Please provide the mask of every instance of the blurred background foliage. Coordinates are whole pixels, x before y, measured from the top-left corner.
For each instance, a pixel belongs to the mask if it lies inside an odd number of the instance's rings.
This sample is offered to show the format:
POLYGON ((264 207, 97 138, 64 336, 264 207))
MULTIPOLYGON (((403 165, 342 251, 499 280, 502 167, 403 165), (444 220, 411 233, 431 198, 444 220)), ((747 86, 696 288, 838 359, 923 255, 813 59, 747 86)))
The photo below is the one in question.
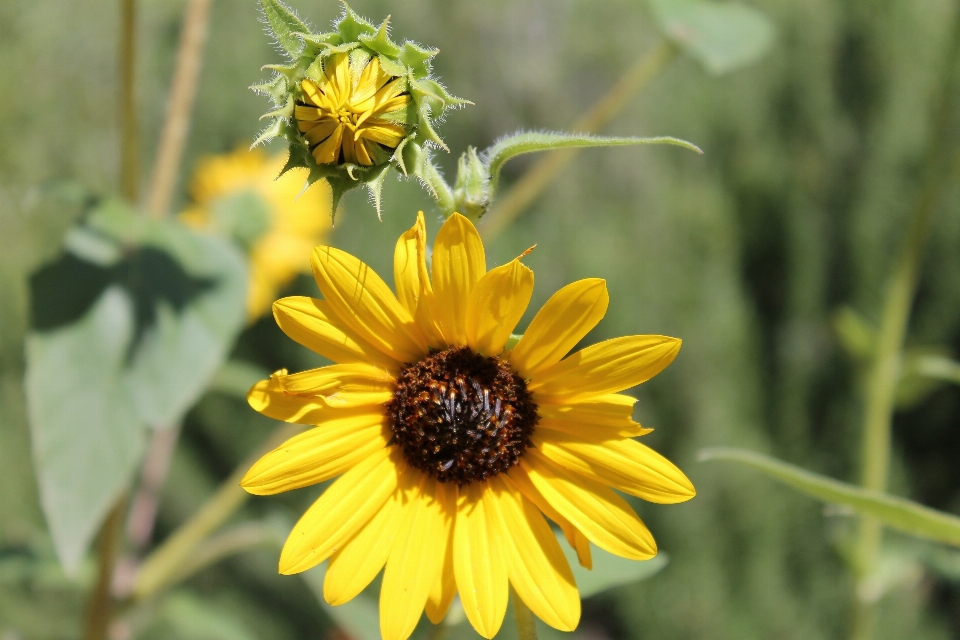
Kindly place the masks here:
MULTIPOLYGON (((636 505, 671 560, 655 577, 613 588, 587 600, 578 635, 587 638, 837 638, 850 632, 852 580, 843 565, 855 519, 732 465, 695 462, 697 449, 718 444, 748 447, 842 480, 857 479, 864 366, 849 347, 878 325, 884 286, 918 192, 956 4, 948 0, 767 0, 753 3, 776 26, 773 46, 760 61, 723 76, 715 75, 691 57, 677 57, 603 132, 620 135, 673 135, 698 143, 705 156, 663 147, 585 150, 516 222, 487 243, 489 264, 502 264, 537 242, 527 262, 538 275, 531 310, 569 280, 602 276, 611 290, 610 311, 586 342, 628 333, 660 333, 684 338, 682 354, 665 373, 638 390, 640 422, 656 429, 645 441, 681 465, 699 489, 695 501, 671 507, 636 505)), ((29 322, 28 275, 58 255, 63 234, 80 214, 76 193, 110 194, 118 183, 116 55, 118 12, 112 3, 9 0, 0 5, 0 300, 0 639, 77 638, 96 567, 91 555, 69 579, 58 566, 37 496, 24 391, 24 338, 29 322)), ((637 0, 456 0, 355 0, 353 9, 377 21, 391 13, 395 32, 441 49, 434 68, 451 91, 477 104, 450 114, 440 130, 454 153, 438 159, 451 180, 458 153, 470 144, 483 148, 507 132, 568 129, 636 60, 662 43, 650 6, 637 0)), ((310 590, 317 579, 278 576, 275 538, 321 490, 313 487, 276 500, 250 499, 232 521, 263 523, 249 538, 262 546, 211 565, 150 606, 133 612, 112 629, 113 637, 212 639, 344 637, 329 614, 310 590)), ((252 2, 216 1, 175 210, 189 207, 188 180, 203 156, 231 151, 255 138, 265 103, 245 88, 264 77, 257 68, 278 59, 252 2)), ((275 427, 236 396, 238 382, 221 377, 187 414, 160 501, 152 547, 188 519, 275 427)), ((960 636, 960 560, 954 550, 887 533, 876 597, 880 598, 878 638, 946 638, 960 636)), ((895 421, 891 492, 946 511, 960 514, 960 387, 943 383, 904 393, 895 421)), ((960 351, 960 213, 953 183, 938 206, 910 325, 908 345, 955 357, 960 351)), ((432 234, 438 227, 436 206, 416 183, 387 179, 382 223, 360 191, 347 195, 329 240, 389 275, 395 239, 424 208, 432 234)), ((144 0, 139 4, 137 77, 142 166, 150 170, 180 30, 183 1, 144 0)), ((315 367, 322 361, 284 337, 269 317, 245 328, 231 358, 266 371, 315 367)), ((333 1, 299 0, 290 4, 314 25, 323 26, 341 11, 333 1)), ((524 157, 505 167, 504 185, 516 181, 533 161, 524 157)), ((285 293, 312 294, 313 281, 301 275, 285 293)))

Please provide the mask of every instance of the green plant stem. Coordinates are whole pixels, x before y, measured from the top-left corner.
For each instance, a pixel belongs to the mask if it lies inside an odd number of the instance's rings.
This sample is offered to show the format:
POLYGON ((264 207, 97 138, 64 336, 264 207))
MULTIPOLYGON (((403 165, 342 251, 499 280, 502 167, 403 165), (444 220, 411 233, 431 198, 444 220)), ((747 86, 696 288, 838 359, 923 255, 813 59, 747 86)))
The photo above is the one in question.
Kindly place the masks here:
POLYGON ((211 0, 189 0, 185 11, 175 70, 171 85, 166 112, 147 198, 147 210, 150 215, 162 216, 167 214, 176 183, 188 131, 202 60, 204 45, 207 34, 211 0))
POLYGON ((115 504, 101 527, 98 544, 98 577, 88 607, 83 640, 105 640, 111 619, 113 603, 111 587, 115 563, 121 544, 126 501, 125 494, 115 504))
POLYGON ((529 608, 518 595, 511 585, 510 590, 512 600, 518 640, 537 640, 537 633, 535 617, 529 608))
MULTIPOLYGON (((633 98, 665 69, 678 53, 678 49, 671 43, 665 41, 634 64, 605 95, 575 122, 571 130, 580 133, 593 133, 598 131, 612 120, 633 98)), ((485 239, 492 239, 509 226, 578 154, 579 150, 572 149, 555 151, 542 157, 498 200, 484 216, 480 230, 485 239)))
POLYGON ((138 128, 135 95, 136 27, 136 0, 121 0, 120 35, 118 54, 120 150, 119 178, 121 195, 130 203, 136 203, 138 196, 139 174, 138 128))
MULTIPOLYGON (((960 19, 955 18, 951 46, 945 61, 941 92, 931 130, 930 152, 927 159, 927 179, 911 214, 905 242, 887 286, 872 366, 867 381, 861 455, 861 486, 869 490, 884 492, 887 486, 891 445, 891 427, 894 410, 896 387, 901 375, 903 348, 917 284, 922 257, 936 206, 945 189, 957 172, 960 156, 955 150, 945 159, 950 130, 951 105, 956 86, 957 67, 960 60, 960 19)), ((874 604, 861 596, 859 585, 875 568, 881 545, 883 530, 882 524, 875 517, 863 516, 860 521, 854 559, 854 568, 858 589, 855 599, 851 639, 868 640, 872 637, 876 614, 874 604)))
POLYGON ((456 205, 452 190, 431 160, 428 159, 425 164, 426 169, 424 180, 434 192, 436 196, 437 202, 445 218, 449 218, 455 211, 456 205))
POLYGON ((133 597, 137 600, 147 599, 173 583, 187 560, 201 543, 233 515, 244 503, 249 496, 238 484, 251 465, 264 453, 274 448, 301 430, 301 425, 286 424, 278 428, 257 452, 241 463, 199 510, 163 542, 144 562, 140 569, 134 586, 133 597))

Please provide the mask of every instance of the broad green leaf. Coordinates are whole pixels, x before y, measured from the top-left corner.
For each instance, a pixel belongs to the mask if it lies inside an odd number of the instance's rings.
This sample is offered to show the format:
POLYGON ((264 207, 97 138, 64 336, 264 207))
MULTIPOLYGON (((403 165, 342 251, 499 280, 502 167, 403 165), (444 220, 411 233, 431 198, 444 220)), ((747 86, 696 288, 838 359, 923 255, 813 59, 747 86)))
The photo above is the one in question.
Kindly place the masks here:
POLYGON ((300 20, 290 8, 278 0, 260 0, 261 9, 271 31, 280 47, 292 58, 297 58, 303 46, 303 41, 297 34, 305 34, 310 32, 308 26, 300 20))
POLYGON ((706 0, 649 0, 661 31, 685 52, 698 60, 711 74, 723 74, 757 61, 768 51, 773 41, 775 30, 770 21, 758 10, 738 2, 718 2, 706 0))
POLYGON ((366 593, 362 593, 348 602, 338 606, 328 605, 323 596, 323 583, 326 572, 326 562, 300 574, 314 594, 321 607, 340 628, 348 635, 356 640, 381 640, 379 621, 379 611, 377 601, 366 593))
POLYGON ((632 137, 605 137, 582 134, 529 132, 516 134, 502 138, 484 152, 490 178, 491 193, 495 193, 500 172, 504 163, 514 157, 528 153, 570 148, 625 146, 655 144, 666 144, 679 146, 702 153, 698 147, 686 141, 671 137, 654 137, 650 138, 632 137))
POLYGON ((561 532, 556 533, 573 572, 581 598, 587 598, 612 588, 644 580, 654 576, 668 564, 669 558, 663 551, 650 560, 642 561, 629 560, 609 553, 591 544, 593 567, 591 571, 580 566, 576 553, 566 541, 561 532))
POLYGON ((32 326, 26 341, 27 370, 26 383, 31 436, 42 504, 59 557, 68 571, 76 568, 106 511, 126 487, 142 452, 147 428, 173 425, 196 401, 224 359, 245 318, 246 273, 242 255, 229 241, 212 235, 200 235, 175 222, 147 219, 119 204, 109 204, 91 213, 85 225, 68 233, 67 252, 31 276, 32 326))
POLYGON ((864 489, 860 487, 835 480, 751 451, 733 448, 714 448, 702 450, 699 455, 699 460, 727 460, 741 463, 754 468, 810 496, 828 503, 847 506, 863 514, 873 516, 891 528, 916 536, 960 546, 960 517, 939 511, 906 499, 864 489))
POLYGON ((256 365, 239 360, 227 360, 217 371, 211 381, 208 389, 237 397, 245 400, 247 393, 254 384, 269 377, 270 373, 266 370, 256 365))
POLYGON ((176 638, 180 640, 257 640, 258 636, 249 629, 235 611, 208 598, 202 598, 187 591, 183 590, 174 593, 164 599, 153 622, 143 634, 138 636, 144 640, 167 638, 176 638))

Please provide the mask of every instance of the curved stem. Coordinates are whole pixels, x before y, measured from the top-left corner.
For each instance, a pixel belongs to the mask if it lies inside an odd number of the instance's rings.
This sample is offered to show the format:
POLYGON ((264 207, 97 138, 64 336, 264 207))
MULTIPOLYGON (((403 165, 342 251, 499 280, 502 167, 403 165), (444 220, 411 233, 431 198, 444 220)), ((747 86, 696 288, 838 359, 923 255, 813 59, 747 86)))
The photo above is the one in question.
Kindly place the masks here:
POLYGON ((510 591, 512 600, 518 640, 537 640, 536 620, 533 614, 529 608, 518 595, 511 584, 510 591))
POLYGON ((451 189, 437 168, 433 163, 432 159, 428 159, 424 164, 425 170, 424 180, 430 187, 434 193, 439 206, 445 218, 449 218, 455 211, 456 207, 455 200, 451 189))

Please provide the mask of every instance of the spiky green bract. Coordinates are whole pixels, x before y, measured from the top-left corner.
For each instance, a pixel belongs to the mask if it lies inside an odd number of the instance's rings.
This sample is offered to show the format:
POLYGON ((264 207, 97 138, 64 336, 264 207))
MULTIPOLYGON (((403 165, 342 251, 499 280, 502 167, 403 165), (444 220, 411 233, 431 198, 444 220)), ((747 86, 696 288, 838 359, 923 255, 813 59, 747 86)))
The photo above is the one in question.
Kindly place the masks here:
POLYGON ((456 210, 469 218, 477 219, 483 215, 489 205, 491 196, 490 189, 490 178, 488 170, 476 152, 475 147, 469 147, 466 153, 462 154, 459 160, 457 176, 453 191, 456 210))
POLYGON ((308 184, 325 178, 332 187, 334 213, 343 193, 362 185, 369 189, 372 201, 380 214, 380 192, 387 170, 392 166, 406 176, 415 176, 428 187, 433 181, 428 148, 431 144, 446 149, 435 128, 435 123, 442 118, 447 109, 469 103, 450 94, 440 82, 431 76, 431 60, 438 52, 409 41, 397 45, 389 36, 387 19, 378 27, 359 16, 343 2, 344 12, 330 33, 315 33, 279 0, 260 0, 263 17, 278 46, 286 55, 289 63, 265 65, 275 73, 271 79, 250 88, 270 98, 274 108, 262 117, 271 121, 254 142, 254 146, 280 137, 288 143, 290 155, 282 173, 294 168, 303 167, 309 170, 308 184), (391 155, 384 154, 374 166, 345 163, 318 164, 311 154, 308 143, 299 131, 293 116, 295 105, 302 100, 301 82, 306 78, 319 82, 322 78, 325 60, 338 53, 349 54, 351 67, 359 72, 373 57, 377 57, 383 70, 389 75, 403 79, 406 91, 411 97, 409 109, 391 115, 392 120, 405 129, 406 135, 391 155))

